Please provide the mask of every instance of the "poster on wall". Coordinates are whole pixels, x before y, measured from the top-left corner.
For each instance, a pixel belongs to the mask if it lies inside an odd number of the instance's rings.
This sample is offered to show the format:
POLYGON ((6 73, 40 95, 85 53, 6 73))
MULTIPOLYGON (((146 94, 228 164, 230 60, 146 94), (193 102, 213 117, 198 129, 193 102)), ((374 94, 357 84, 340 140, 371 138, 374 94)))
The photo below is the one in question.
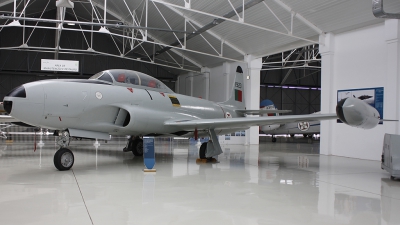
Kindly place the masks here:
MULTIPOLYGON (((337 95, 337 100, 338 102, 346 98, 357 98, 364 101, 368 104, 375 108, 376 108, 380 115, 380 118, 383 119, 383 106, 384 88, 382 87, 378 87, 376 88, 352 89, 342 90, 338 90, 337 95)), ((338 119, 337 122, 339 123, 343 123, 338 119)), ((382 125, 383 122, 378 123, 382 125)))

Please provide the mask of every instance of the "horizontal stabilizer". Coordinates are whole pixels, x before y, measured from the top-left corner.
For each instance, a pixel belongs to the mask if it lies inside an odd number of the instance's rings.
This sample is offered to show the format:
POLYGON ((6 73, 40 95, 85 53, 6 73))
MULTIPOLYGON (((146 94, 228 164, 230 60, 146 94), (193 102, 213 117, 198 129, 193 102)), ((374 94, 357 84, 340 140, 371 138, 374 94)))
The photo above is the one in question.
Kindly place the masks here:
POLYGON ((272 113, 288 113, 292 111, 290 110, 283 110, 267 109, 263 109, 259 110, 236 110, 236 112, 244 114, 253 115, 260 115, 272 113))
POLYGON ((384 122, 398 122, 399 120, 383 119, 378 120, 384 122))

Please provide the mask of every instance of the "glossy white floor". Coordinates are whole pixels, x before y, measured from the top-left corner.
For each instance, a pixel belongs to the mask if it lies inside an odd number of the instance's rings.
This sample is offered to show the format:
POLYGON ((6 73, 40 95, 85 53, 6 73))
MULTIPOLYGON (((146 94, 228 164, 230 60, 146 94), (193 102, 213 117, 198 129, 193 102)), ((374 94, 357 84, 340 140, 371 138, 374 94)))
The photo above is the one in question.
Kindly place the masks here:
POLYGON ((321 156, 315 153, 319 151, 319 143, 271 143, 265 143, 258 146, 224 146, 224 154, 218 157, 218 164, 196 164, 198 147, 185 141, 156 141, 156 174, 143 174, 143 160, 121 150, 126 143, 122 139, 101 144, 97 151, 90 141, 71 142, 71 148, 75 155, 75 164, 72 170, 61 172, 56 170, 53 165, 53 155, 56 149, 53 136, 44 140, 45 146, 33 153, 33 142, 14 141, 13 145, 0 141, 0 224, 60 224, 249 224, 400 224, 400 181, 389 180, 389 174, 381 169, 379 161, 369 161, 329 156, 321 156))

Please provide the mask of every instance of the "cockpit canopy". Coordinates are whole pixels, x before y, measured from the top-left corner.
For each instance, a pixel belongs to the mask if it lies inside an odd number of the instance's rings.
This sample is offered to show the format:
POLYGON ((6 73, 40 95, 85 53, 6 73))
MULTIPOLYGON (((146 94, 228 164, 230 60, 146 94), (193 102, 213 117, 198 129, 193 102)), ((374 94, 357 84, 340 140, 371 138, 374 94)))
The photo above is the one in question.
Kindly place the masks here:
POLYGON ((120 69, 114 69, 110 70, 102 71, 96 74, 89 78, 89 80, 100 80, 112 83, 115 85, 122 86, 133 87, 145 89, 151 89, 167 93, 172 93, 174 92, 163 83, 157 79, 151 76, 135 71, 120 69))

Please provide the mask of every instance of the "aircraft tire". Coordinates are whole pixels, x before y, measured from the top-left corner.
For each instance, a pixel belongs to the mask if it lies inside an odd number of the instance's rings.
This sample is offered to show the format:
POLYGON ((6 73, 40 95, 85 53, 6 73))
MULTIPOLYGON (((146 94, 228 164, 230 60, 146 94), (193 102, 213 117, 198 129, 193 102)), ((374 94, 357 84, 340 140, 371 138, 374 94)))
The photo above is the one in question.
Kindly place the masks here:
POLYGON ((274 136, 272 139, 272 142, 276 142, 277 140, 274 136))
POLYGON ((137 138, 137 139, 133 141, 132 146, 132 153, 136 156, 143 156, 143 140, 139 138, 137 138))
POLYGON ((128 140, 128 143, 127 148, 126 146, 123 150, 124 152, 133 151, 135 140, 135 138, 134 140, 131 136, 128 140))
POLYGON ((200 159, 206 159, 206 158, 207 142, 204 143, 203 142, 199 150, 199 155, 200 159))
POLYGON ((294 134, 290 134, 290 137, 294 137, 295 135, 294 134))
POLYGON ((308 135, 309 134, 303 134, 303 136, 305 139, 308 135))
POLYGON ((70 150, 66 148, 60 148, 55 154, 53 159, 55 167, 60 171, 70 170, 69 169, 73 167, 74 161, 74 156, 71 150, 70 150))

